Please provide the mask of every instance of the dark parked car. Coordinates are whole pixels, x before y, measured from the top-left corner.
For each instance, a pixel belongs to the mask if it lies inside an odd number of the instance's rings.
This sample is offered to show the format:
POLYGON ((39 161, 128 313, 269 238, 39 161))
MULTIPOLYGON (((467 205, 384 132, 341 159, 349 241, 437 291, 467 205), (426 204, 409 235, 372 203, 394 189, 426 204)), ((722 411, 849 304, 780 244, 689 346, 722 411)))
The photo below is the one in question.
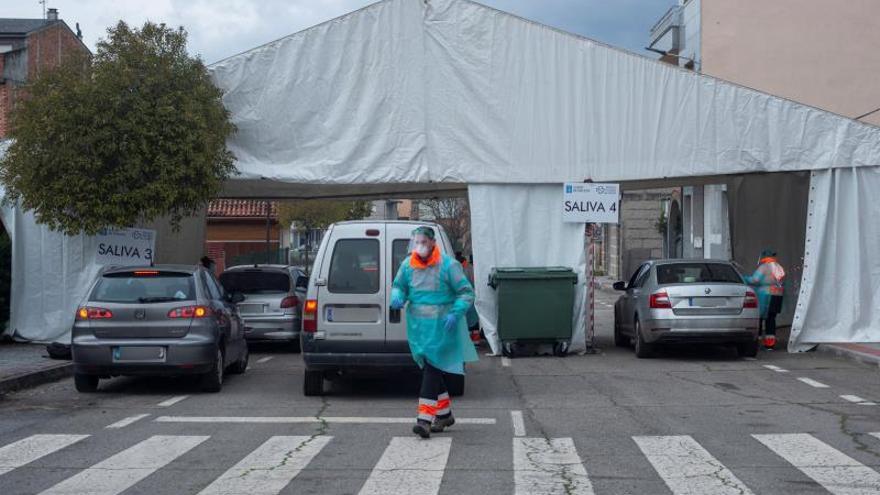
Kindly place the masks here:
POLYGON ((164 265, 152 267, 128 267, 107 269, 98 276, 84 302, 78 310, 73 328, 72 349, 76 389, 81 392, 95 392, 101 378, 132 375, 200 375, 203 389, 214 393, 221 389, 225 371, 244 374, 248 363, 248 350, 244 335, 244 328, 235 306, 243 296, 225 291, 210 272, 199 266, 164 265))
POLYGON ((248 266, 237 266, 230 268, 220 275, 220 282, 228 292, 244 294, 244 298, 237 306, 245 326, 245 336, 249 342, 283 341, 292 343, 298 349, 301 326, 302 303, 305 299, 309 279, 302 268, 283 265, 252 265, 248 266))

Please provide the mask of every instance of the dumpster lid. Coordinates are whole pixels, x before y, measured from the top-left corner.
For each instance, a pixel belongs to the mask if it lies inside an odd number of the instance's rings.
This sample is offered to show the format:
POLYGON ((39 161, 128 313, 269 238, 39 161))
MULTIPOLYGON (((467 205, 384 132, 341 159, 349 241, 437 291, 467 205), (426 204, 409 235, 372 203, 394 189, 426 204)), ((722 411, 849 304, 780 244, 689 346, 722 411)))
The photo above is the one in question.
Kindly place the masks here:
POLYGON ((577 279, 577 274, 569 267, 555 266, 557 267, 494 267, 490 276, 494 280, 539 279, 577 279))

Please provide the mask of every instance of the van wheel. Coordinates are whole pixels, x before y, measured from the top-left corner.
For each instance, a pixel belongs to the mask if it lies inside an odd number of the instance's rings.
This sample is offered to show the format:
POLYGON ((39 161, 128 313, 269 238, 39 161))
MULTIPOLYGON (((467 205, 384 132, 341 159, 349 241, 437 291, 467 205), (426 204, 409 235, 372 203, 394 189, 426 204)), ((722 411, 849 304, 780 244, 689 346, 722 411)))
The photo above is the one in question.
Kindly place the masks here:
POLYGON ((651 358, 654 354, 654 346, 648 343, 642 338, 641 327, 638 319, 635 319, 634 324, 635 355, 639 358, 651 358))
POLYGON ((444 381, 448 392, 450 396, 457 397, 464 395, 465 385, 465 375, 453 374, 449 374, 444 376, 444 381))
POLYGON ((304 372, 303 392, 305 396, 321 396, 324 392, 324 376, 321 371, 307 370, 304 372))
POLYGON ((98 377, 93 375, 75 374, 74 377, 75 387, 78 392, 83 393, 93 393, 97 391, 99 381, 98 377))
POLYGON ((220 391, 222 387, 225 368, 224 356, 219 346, 216 351, 216 355, 213 370, 203 375, 201 379, 201 387, 204 392, 215 393, 220 391))

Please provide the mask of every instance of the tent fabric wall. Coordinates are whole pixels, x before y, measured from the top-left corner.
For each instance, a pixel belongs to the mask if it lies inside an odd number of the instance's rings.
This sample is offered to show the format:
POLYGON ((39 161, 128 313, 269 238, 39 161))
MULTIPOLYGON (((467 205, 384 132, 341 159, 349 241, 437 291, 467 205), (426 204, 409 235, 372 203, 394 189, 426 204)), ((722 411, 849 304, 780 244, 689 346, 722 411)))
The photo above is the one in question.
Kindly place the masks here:
MULTIPOLYGON (((81 235, 66 236, 37 223, 32 213, 14 207, 2 206, 0 217, 12 241, 12 272, 9 334, 17 340, 39 342, 69 342, 76 309, 85 297, 88 289, 102 267, 96 263, 97 241, 95 237, 81 235)), ((196 264, 204 252, 205 212, 198 216, 184 219, 180 231, 174 232, 166 218, 137 227, 157 230, 156 263, 175 263, 196 264)))
MULTIPOLYGON (((252 187, 255 180, 285 182, 287 195, 310 194, 311 185, 337 185, 339 195, 355 192, 365 185, 382 184, 392 190, 399 184, 559 183, 584 180, 623 181, 880 165, 880 128, 610 47, 465 0, 385 0, 364 9, 213 64, 209 68, 239 131, 229 141, 229 147, 237 156, 242 187, 252 187)), ((226 194, 236 196, 236 184, 231 182, 226 194)))
MULTIPOLYGON (((776 321, 782 327, 791 325, 801 285, 810 180, 810 172, 786 172, 732 177, 727 183, 733 259, 746 271, 755 270, 761 250, 770 247, 779 252, 779 259, 786 271, 786 295, 782 313, 776 321)), ((784 337, 786 330, 780 332, 780 336, 784 337)))
POLYGON ((471 232, 474 260, 474 275, 477 298, 476 304, 482 327, 493 353, 500 354, 497 326, 497 300, 495 291, 487 285, 492 267, 522 267, 563 266, 573 268, 578 275, 573 320, 572 352, 585 349, 585 279, 584 224, 563 223, 560 207, 562 199, 562 184, 556 185, 476 185, 468 187, 471 215, 471 232))
POLYGON ((880 167, 817 171, 812 173, 809 198, 803 281, 796 309, 789 346, 789 351, 805 351, 820 343, 845 342, 880 342, 880 238, 880 203, 876 199, 880 186, 880 167))

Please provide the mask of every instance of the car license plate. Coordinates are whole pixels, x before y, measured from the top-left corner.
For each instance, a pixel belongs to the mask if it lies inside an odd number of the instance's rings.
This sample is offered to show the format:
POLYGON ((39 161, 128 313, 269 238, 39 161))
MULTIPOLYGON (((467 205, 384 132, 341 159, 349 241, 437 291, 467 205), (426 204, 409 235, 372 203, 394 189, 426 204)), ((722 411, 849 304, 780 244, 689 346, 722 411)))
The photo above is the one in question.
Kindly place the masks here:
POLYGON ((159 346, 119 346, 113 348, 113 362, 165 362, 166 358, 166 348, 159 346))
POLYGON ((242 304, 238 306, 240 313, 247 314, 264 313, 264 304, 242 304))
POLYGON ((714 297, 693 297, 689 299, 690 306, 697 307, 717 307, 725 305, 726 298, 714 297))

